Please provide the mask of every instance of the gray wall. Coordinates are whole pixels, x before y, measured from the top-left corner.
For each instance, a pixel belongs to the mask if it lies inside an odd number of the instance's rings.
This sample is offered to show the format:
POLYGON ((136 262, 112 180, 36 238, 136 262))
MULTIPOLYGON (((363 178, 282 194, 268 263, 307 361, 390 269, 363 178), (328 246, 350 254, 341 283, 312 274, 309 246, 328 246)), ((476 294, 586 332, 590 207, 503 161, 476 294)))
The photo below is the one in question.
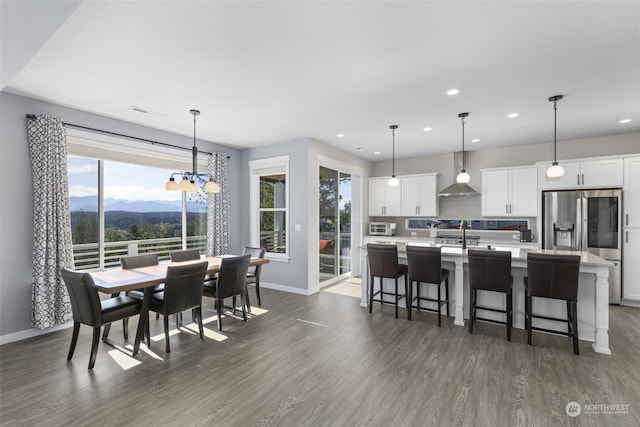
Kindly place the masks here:
MULTIPOLYGON (((311 208, 317 204, 312 201, 317 197, 318 175, 316 160, 319 154, 363 169, 365 183, 372 163, 338 149, 307 138, 297 140, 261 147, 246 149, 241 152, 242 187, 244 194, 249 195, 249 161, 286 155, 290 155, 289 201, 289 244, 290 258, 289 262, 272 261, 268 266, 262 269, 261 281, 299 290, 306 294, 315 287, 309 282, 314 275, 315 265, 314 261, 317 242, 317 213, 311 208), (300 224, 301 229, 298 233, 294 229, 294 224, 300 224)), ((250 202, 248 196, 242 198, 240 222, 244 224, 241 231, 243 244, 249 244, 250 240, 249 220, 250 202)), ((366 221, 365 211, 359 220, 366 221)))
MULTIPOLYGON (((26 113, 55 115, 68 122, 187 147, 191 147, 193 141, 190 137, 178 135, 60 106, 6 93, 0 91, 0 183, 0 266, 0 336, 23 331, 30 329, 32 248, 33 238, 33 196, 30 161, 26 131, 26 113)), ((240 210, 240 150, 206 142, 198 141, 198 147, 205 151, 220 151, 231 155, 229 172, 231 176, 232 246, 234 251, 241 250, 241 238, 235 230, 242 228, 237 214, 240 210)))

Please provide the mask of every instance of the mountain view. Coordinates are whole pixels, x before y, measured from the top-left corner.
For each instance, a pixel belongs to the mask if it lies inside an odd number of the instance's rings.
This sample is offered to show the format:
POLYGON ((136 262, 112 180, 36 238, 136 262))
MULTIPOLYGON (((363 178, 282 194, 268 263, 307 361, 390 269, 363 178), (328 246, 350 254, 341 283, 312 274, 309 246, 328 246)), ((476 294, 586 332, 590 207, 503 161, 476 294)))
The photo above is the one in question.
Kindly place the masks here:
MULTIPOLYGON (((106 198, 104 202, 105 206, 105 212, 110 211, 143 212, 181 212, 181 201, 149 201, 139 200, 133 201, 120 199, 106 198)), ((70 197, 70 210, 73 211, 97 212, 98 200, 98 196, 84 196, 80 197, 70 197)), ((190 212, 195 212, 206 213, 207 205, 203 203, 188 202, 190 212)))

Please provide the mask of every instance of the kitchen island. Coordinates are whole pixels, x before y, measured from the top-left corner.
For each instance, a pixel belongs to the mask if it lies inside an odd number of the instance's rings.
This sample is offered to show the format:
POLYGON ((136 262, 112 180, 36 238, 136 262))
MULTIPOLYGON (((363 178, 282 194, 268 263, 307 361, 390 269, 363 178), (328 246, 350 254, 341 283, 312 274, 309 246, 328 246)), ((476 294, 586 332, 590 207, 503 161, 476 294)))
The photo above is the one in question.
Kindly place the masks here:
MULTIPOLYGON (((578 301, 578 330, 580 339, 593 342, 594 351, 605 354, 610 354, 608 330, 609 324, 609 286, 608 282, 610 262, 588 252, 563 251, 501 246, 497 246, 494 250, 510 251, 512 255, 513 295, 513 327, 524 329, 524 286, 523 279, 526 275, 526 258, 528 253, 568 254, 581 256, 578 301)), ((467 262, 467 251, 457 247, 442 247, 443 268, 450 269, 450 286, 453 278, 453 292, 449 304, 453 304, 454 325, 464 326, 464 319, 469 317, 469 292, 467 262)), ((534 306, 535 313, 560 317, 566 317, 566 304, 562 301, 543 299, 535 299, 534 306)), ((366 245, 362 251, 362 289, 361 306, 366 307, 368 299, 369 272, 366 245)), ((478 296, 478 304, 505 309, 504 296, 489 292, 481 292, 478 296)), ((562 325, 542 320, 535 325, 551 329, 562 328, 562 325)), ((406 244, 398 244, 400 263, 406 263, 406 244)), ((394 281, 386 279, 384 283, 385 289, 391 289, 394 281)), ((410 242, 414 245, 431 246, 433 243, 421 242, 410 242)), ((499 316, 495 313, 482 314, 484 317, 499 316)), ((433 297, 436 293, 428 295, 433 297)))

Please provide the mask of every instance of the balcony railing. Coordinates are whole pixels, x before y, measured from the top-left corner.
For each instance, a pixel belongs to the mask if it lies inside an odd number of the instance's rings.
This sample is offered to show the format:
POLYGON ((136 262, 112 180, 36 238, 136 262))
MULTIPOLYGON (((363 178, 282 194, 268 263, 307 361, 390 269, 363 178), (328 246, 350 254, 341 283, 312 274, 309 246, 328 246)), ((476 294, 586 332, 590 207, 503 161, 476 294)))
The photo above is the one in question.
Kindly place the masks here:
MULTIPOLYGON (((120 257, 150 253, 158 253, 160 260, 169 260, 170 256, 170 252, 182 249, 182 237, 175 237, 173 238, 121 241, 104 243, 104 268, 110 268, 120 266, 120 257)), ((73 251, 75 270, 81 270, 96 269, 100 268, 99 250, 98 243, 91 243, 87 244, 79 244, 73 245, 73 251)), ((206 236, 189 236, 187 239, 187 249, 198 249, 203 253, 206 245, 206 236)))

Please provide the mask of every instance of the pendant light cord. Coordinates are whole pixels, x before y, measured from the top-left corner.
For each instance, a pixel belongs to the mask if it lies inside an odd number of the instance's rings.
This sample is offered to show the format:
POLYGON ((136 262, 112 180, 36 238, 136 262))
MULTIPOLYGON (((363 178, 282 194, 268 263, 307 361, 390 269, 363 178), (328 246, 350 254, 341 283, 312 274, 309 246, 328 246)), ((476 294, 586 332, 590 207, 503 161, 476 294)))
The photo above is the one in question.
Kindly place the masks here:
POLYGON ((556 153, 557 139, 556 134, 557 136, 557 100, 554 100, 554 162, 557 162, 556 153))
POLYGON ((462 126, 462 145, 463 157, 463 161, 462 170, 465 171, 466 171, 466 156, 464 144, 465 137, 464 135, 465 125, 465 121, 464 117, 461 118, 462 126))
POLYGON ((395 176, 395 128, 392 128, 392 176, 395 176))

